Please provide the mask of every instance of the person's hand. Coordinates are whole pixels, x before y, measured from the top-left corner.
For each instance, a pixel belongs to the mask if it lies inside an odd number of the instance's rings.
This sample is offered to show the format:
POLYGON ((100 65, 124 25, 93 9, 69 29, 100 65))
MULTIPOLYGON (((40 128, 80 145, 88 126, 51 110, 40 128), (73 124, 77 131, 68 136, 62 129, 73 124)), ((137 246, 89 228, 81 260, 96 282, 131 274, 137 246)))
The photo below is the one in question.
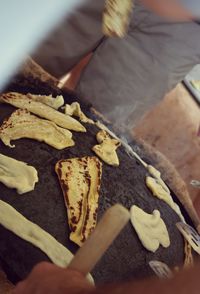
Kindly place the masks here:
POLYGON ((93 288, 89 282, 79 273, 75 271, 64 269, 47 262, 43 262, 37 265, 36 265, 30 274, 27 279, 17 284, 16 288, 10 293, 15 294, 72 294, 85 293, 89 293, 93 288))

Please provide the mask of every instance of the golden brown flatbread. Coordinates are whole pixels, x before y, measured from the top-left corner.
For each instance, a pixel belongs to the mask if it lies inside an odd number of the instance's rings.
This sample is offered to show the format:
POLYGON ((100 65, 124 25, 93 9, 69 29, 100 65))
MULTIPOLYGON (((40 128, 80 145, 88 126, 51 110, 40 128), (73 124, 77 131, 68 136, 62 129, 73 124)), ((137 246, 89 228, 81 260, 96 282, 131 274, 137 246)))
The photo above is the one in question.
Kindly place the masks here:
POLYGON ((4 144, 10 147, 15 147, 15 145, 11 145, 10 141, 22 138, 29 138, 44 142, 53 147, 60 150, 68 147, 74 146, 74 142, 72 139, 72 133, 65 129, 59 127, 54 123, 50 121, 39 118, 31 114, 25 109, 19 109, 12 113, 12 115, 6 120, 5 120, 0 128, 0 138, 4 144))
POLYGON ((102 165, 97 157, 85 157, 81 158, 75 158, 71 159, 61 160, 56 164, 55 169, 59 179, 63 193, 66 206, 67 207, 68 221, 71 232, 70 236, 70 240, 81 246, 93 231, 96 225, 97 219, 98 202, 100 189, 100 185, 102 172, 102 165))
POLYGON ((0 95, 0 102, 10 104, 18 108, 25 109, 41 117, 51 121, 63 128, 80 132, 85 132, 86 130, 84 126, 79 122, 73 118, 58 111, 49 106, 37 101, 31 99, 31 94, 26 95, 19 93, 13 92, 12 92, 0 95))

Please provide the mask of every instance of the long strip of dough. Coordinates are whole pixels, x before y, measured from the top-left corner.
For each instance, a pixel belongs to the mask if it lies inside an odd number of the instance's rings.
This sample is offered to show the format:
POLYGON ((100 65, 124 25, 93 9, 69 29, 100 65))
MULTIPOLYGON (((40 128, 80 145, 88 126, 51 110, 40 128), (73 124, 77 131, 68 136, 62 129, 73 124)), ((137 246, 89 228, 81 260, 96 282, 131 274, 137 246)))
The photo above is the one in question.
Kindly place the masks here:
POLYGON ((19 93, 13 92, 9 92, 11 93, 2 94, 0 97, 0 102, 10 104, 18 108, 25 109, 41 117, 49 120, 54 122, 55 123, 59 126, 67 129, 81 132, 85 132, 86 130, 84 126, 79 122, 73 118, 62 113, 56 110, 49 106, 37 101, 32 100, 30 97, 31 94, 25 95, 19 93))
MULTIPOLYGON (((4 227, 12 232, 24 240, 28 241, 33 245, 37 247, 46 254, 53 263, 59 266, 64 268, 68 266, 74 255, 65 247, 60 243, 52 236, 40 227, 27 219, 11 206, 4 201, 0 200, 0 224, 4 227)), ((90 275, 87 277, 93 282, 92 276, 90 275)))

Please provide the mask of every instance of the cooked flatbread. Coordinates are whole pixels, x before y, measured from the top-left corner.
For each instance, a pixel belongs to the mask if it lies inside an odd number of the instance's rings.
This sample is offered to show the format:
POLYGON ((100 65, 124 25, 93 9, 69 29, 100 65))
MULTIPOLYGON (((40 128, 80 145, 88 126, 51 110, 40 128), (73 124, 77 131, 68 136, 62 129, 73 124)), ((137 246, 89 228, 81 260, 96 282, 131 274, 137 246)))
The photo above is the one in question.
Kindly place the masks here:
POLYGON ((106 36, 111 37, 115 36, 120 37, 124 37, 128 29, 131 14, 133 6, 133 0, 106 0, 105 9, 104 8, 103 19, 103 32, 106 36))
POLYGON ((30 98, 30 93, 29 96, 19 93, 14 92, 10 92, 5 94, 0 95, 0 102, 10 104, 18 108, 25 109, 39 116, 48 120, 52 121, 59 126, 67 129, 81 132, 85 132, 86 130, 84 126, 79 122, 73 118, 62 113, 56 110, 49 106, 37 101, 35 101, 30 98))
POLYGON ((75 116, 79 118, 81 122, 86 123, 94 124, 94 121, 86 116, 81 109, 80 104, 77 102, 73 102, 71 105, 67 104, 65 106, 65 114, 66 114, 70 116, 75 116))
POLYGON ((26 193, 31 191, 34 190, 35 185, 38 181, 38 176, 37 171, 34 167, 30 166, 29 166, 25 163, 21 161, 16 160, 10 157, 0 154, 0 182, 1 182, 9 188, 14 188, 18 190, 16 191, 20 194, 26 193))
POLYGON ((119 166, 119 159, 116 151, 117 149, 121 144, 117 139, 112 139, 105 130, 102 130, 98 132, 96 137, 99 144, 94 146, 92 149, 98 157, 99 157, 106 163, 113 166, 119 166))
POLYGON ((31 99, 35 101, 40 102, 49 106, 57 110, 59 108, 64 105, 64 99, 62 95, 59 95, 54 98, 53 96, 52 98, 52 95, 47 96, 45 95, 41 95, 27 94, 26 96, 31 99))
POLYGON ((28 138, 47 143, 49 145, 57 149, 63 149, 67 147, 74 146, 74 142, 72 139, 72 133, 65 129, 59 127, 54 123, 50 121, 39 118, 31 114, 26 110, 19 109, 12 113, 12 115, 6 120, 5 120, 0 128, 0 138, 4 144, 10 147, 15 147, 15 145, 11 145, 10 141, 22 138, 28 138))
POLYGON ((97 220, 98 201, 100 188, 100 184, 102 172, 102 165, 97 157, 85 157, 81 158, 76 158, 64 160, 60 160, 56 165, 55 169, 59 179, 64 196, 65 203, 67 208, 68 220, 69 226, 71 231, 70 238, 72 241, 81 246, 95 228, 97 220))

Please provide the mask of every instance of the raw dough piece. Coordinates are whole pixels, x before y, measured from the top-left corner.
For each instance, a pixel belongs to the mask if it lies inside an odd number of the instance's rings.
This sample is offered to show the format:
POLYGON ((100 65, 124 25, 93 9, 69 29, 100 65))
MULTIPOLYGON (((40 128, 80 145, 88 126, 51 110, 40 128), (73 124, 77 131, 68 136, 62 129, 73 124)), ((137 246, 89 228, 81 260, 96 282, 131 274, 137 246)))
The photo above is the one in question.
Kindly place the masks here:
MULTIPOLYGON (((52 236, 40 227, 27 219, 11 206, 4 201, 0 200, 0 223, 1 225, 15 234, 19 237, 35 246, 45 253, 53 263, 59 266, 64 268, 68 266, 73 257, 73 254, 52 236)), ((93 280, 92 276, 88 275, 89 280, 92 282, 93 280)))
POLYGON ((121 144, 118 140, 114 139, 111 138, 105 130, 102 130, 98 132, 96 137, 99 144, 100 145, 95 145, 92 149, 96 154, 98 156, 105 162, 110 165, 115 166, 119 166, 119 161, 118 156, 116 150, 121 144))
POLYGON ((77 102, 73 102, 71 105, 67 104, 65 106, 65 114, 71 116, 75 116, 79 118, 81 122, 86 123, 94 124, 94 121, 93 120, 88 118, 82 111, 79 103, 77 102))
POLYGON ((0 97, 0 102, 10 104, 18 108, 25 109, 41 117, 49 120, 54 122, 55 123, 59 126, 67 129, 81 132, 85 132, 86 131, 85 127, 78 122, 78 121, 73 118, 62 113, 56 110, 51 107, 40 102, 35 101, 30 98, 30 94, 28 94, 29 96, 14 92, 9 92, 11 93, 2 94, 0 97))
POLYGON ((26 193, 31 191, 34 190, 35 185, 38 181, 38 176, 37 172, 35 168, 31 166, 28 166, 27 163, 22 162, 9 157, 2 154, 0 154, 0 182, 1 182, 9 188, 14 188, 18 190, 16 191, 20 194, 26 193))
POLYGON ((5 120, 0 128, 0 138, 4 144, 10 147, 15 147, 15 145, 11 145, 10 141, 22 138, 29 138, 44 142, 53 147, 57 149, 63 149, 67 147, 74 146, 74 142, 72 139, 72 133, 65 129, 59 127, 54 123, 50 121, 42 119, 30 114, 27 110, 19 109, 12 113, 9 119, 5 120))
POLYGON ((31 222, 18 212, 11 206, 4 201, 0 200, 0 224, 18 236, 25 240, 29 242, 43 251, 51 260, 55 264, 62 267, 66 267, 69 263, 73 257, 72 253, 61 244, 49 234, 37 225, 31 222))
POLYGON ((105 131, 113 138, 120 142, 121 144, 124 148, 126 152, 130 157, 134 157, 135 158, 146 168, 148 167, 147 163, 143 161, 139 155, 135 152, 133 150, 131 146, 123 140, 122 140, 118 137, 106 126, 99 121, 98 120, 95 124, 98 128, 105 131))
POLYGON ((91 233, 96 226, 99 194, 100 188, 100 184, 102 172, 102 165, 97 157, 85 157, 81 158, 76 158, 64 160, 60 160, 56 165, 55 169, 59 179, 62 189, 66 206, 67 207, 68 221, 71 230, 70 239, 71 240, 80 246, 81 246, 91 233))
POLYGON ((103 33, 107 36, 111 36, 124 37, 128 29, 129 24, 130 20, 130 16, 132 11, 133 5, 133 0, 106 0, 105 9, 104 8, 103 19, 103 33))
POLYGON ((57 110, 58 109, 62 106, 64 105, 64 99, 62 95, 59 95, 54 98, 53 99, 52 95, 47 96, 45 95, 41 95, 27 94, 28 95, 26 96, 32 100, 39 102, 40 102, 49 106, 57 110))
POLYGON ((153 195, 167 203, 177 214, 184 223, 185 221, 185 220, 178 205, 175 203, 172 197, 163 187, 157 180, 153 178, 148 176, 147 178, 146 176, 146 184, 147 186, 151 191, 153 195))
POLYGON ((167 193, 170 193, 170 191, 166 184, 165 183, 162 179, 161 177, 161 173, 154 167, 150 165, 149 166, 148 164, 147 169, 151 176, 155 178, 157 181, 163 188, 167 193))
POLYGON ((138 236, 144 247, 148 250, 152 252, 155 252, 159 247, 161 245, 165 248, 169 247, 170 245, 170 241, 168 232, 166 226, 164 222, 161 218, 160 216, 160 212, 158 210, 154 210, 152 214, 148 214, 138 207, 134 205, 134 206, 131 207, 131 220, 132 224, 136 231, 138 236))

